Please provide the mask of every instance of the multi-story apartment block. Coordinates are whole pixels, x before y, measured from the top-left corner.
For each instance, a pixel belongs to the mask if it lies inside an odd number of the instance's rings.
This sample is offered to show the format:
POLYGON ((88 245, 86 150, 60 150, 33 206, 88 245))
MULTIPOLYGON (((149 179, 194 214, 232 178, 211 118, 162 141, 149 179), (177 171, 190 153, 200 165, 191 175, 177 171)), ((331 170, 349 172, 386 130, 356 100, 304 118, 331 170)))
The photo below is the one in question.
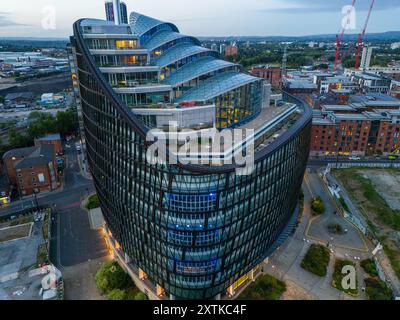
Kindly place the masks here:
POLYGON ((373 95, 371 96, 357 96, 352 98, 353 102, 345 105, 322 105, 320 110, 314 110, 314 115, 312 131, 311 152, 311 156, 336 155, 368 155, 379 154, 388 155, 397 151, 400 145, 400 100, 395 99, 384 95, 373 95))

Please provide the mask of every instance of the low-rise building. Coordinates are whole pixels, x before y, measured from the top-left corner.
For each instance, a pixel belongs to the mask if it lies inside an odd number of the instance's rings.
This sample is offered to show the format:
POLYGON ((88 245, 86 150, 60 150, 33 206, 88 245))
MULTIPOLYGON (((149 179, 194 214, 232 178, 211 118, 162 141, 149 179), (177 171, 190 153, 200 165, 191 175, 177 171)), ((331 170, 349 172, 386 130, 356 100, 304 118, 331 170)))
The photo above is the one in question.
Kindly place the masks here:
POLYGON ((12 107, 18 105, 28 105, 32 103, 35 97, 33 92, 20 92, 18 93, 11 93, 6 95, 5 100, 5 105, 8 107, 12 107))
POLYGON ((345 73, 350 77, 351 81, 359 86, 362 93, 381 93, 385 94, 389 92, 391 82, 390 78, 383 74, 379 74, 372 72, 365 72, 350 70, 346 70, 345 73))
POLYGON ((44 192, 53 190, 57 188, 57 174, 56 167, 55 146, 44 144, 37 146, 10 150, 4 154, 3 159, 5 166, 5 170, 10 184, 13 188, 17 188, 21 196, 30 195, 34 193, 44 192))
POLYGON ((252 67, 251 73, 255 76, 262 78, 268 81, 272 86, 276 88, 280 88, 282 84, 282 69, 279 67, 274 67, 266 65, 262 66, 261 64, 261 66, 257 66, 253 68, 252 67))
POLYGON ((56 154, 61 154, 62 152, 62 148, 61 137, 59 133, 55 133, 57 134, 49 134, 45 136, 39 138, 34 140, 35 146, 46 145, 54 145, 56 154))

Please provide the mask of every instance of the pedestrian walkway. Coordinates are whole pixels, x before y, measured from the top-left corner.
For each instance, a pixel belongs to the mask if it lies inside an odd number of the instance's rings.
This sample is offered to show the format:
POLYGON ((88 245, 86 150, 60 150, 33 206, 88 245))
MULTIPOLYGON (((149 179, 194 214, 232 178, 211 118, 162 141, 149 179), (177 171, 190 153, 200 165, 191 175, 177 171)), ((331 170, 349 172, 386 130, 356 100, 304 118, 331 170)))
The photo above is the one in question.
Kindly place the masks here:
POLYGON ((92 177, 89 171, 88 164, 87 166, 87 161, 83 158, 85 158, 82 152, 81 153, 77 155, 79 170, 80 168, 80 174, 86 179, 92 180, 92 177))

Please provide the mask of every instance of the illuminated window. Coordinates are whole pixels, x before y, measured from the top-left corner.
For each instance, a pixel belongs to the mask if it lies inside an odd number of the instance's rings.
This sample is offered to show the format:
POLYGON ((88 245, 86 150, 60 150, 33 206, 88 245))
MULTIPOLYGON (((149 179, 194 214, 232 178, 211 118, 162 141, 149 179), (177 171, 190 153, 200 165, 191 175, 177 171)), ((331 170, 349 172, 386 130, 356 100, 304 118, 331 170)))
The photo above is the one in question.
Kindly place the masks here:
POLYGON ((134 41, 121 40, 117 40, 116 43, 117 50, 118 49, 133 49, 135 47, 134 42, 134 41))
POLYGON ((129 63, 132 64, 136 64, 137 62, 137 56, 129 56, 128 59, 129 63))

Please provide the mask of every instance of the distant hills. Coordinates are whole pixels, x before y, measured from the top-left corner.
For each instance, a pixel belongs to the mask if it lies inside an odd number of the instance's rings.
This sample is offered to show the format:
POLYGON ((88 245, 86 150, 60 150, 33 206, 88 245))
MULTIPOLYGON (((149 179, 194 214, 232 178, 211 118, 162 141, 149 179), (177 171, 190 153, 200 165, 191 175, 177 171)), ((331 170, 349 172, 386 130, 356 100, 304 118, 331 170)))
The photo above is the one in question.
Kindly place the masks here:
POLYGON ((56 42, 69 42, 69 38, 58 38, 32 37, 0 37, 0 41, 37 41, 56 42))
MULTIPOLYGON (((228 36, 224 37, 206 36, 202 36, 196 37, 201 40, 206 41, 248 41, 259 42, 263 41, 274 42, 307 42, 311 41, 322 42, 333 42, 336 38, 336 34, 323 34, 321 35, 291 36, 228 36)), ((388 31, 390 32, 378 33, 368 33, 365 37, 365 41, 382 42, 389 42, 400 41, 400 31, 388 31)), ((49 38, 27 37, 0 37, 0 42, 10 41, 47 42, 69 42, 69 38, 49 38)), ((344 41, 356 41, 358 37, 358 34, 344 34, 344 41)))
MULTIPOLYGON (((204 37, 197 37, 204 41, 230 41, 234 40, 239 41, 248 41, 259 42, 263 41, 274 42, 307 42, 311 41, 322 42, 333 42, 337 39, 335 34, 326 34, 324 35, 317 35, 295 36, 241 36, 219 37, 214 37, 210 36, 204 37)), ((365 35, 365 41, 381 42, 389 42, 400 41, 400 31, 388 31, 390 32, 378 33, 370 33, 365 35)), ((358 38, 358 34, 345 34, 343 39, 346 41, 356 41, 358 38)))

